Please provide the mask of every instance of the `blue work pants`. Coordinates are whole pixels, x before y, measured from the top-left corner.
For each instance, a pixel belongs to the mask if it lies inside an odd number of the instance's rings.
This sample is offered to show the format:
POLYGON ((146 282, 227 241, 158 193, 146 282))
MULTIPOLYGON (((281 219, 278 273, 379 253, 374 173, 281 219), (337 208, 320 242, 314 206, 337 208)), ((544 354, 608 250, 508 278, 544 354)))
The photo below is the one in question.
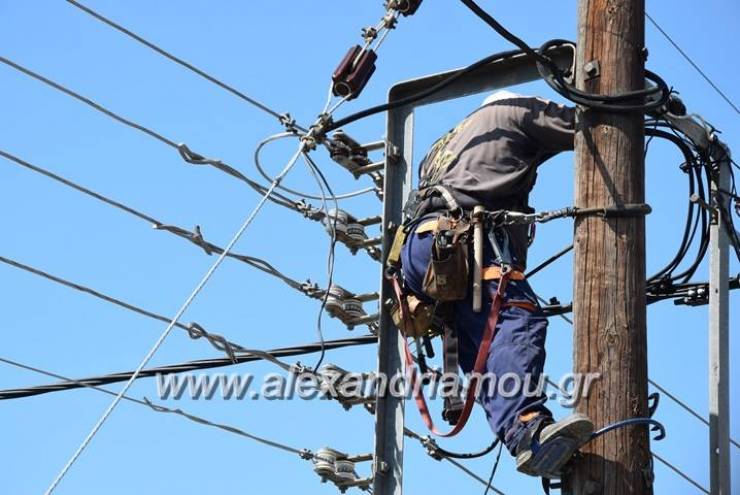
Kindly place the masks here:
MULTIPOLYGON (((534 312, 521 307, 505 304, 499 316, 496 334, 487 358, 485 371, 496 380, 484 384, 478 399, 483 407, 492 430, 514 455, 518 440, 525 427, 518 419, 521 414, 537 411, 551 417, 550 411, 544 406, 546 398, 541 380, 546 356, 545 345, 547 321, 538 306, 533 292, 527 281, 509 281, 506 289, 504 302, 521 302, 534 303, 538 309, 534 312)), ((468 290, 467 298, 454 304, 454 324, 458 337, 460 367, 466 374, 472 371, 489 315, 493 297, 498 287, 498 281, 485 281, 482 311, 476 314, 472 308, 472 290, 468 290)), ((403 275, 405 287, 424 300, 429 301, 429 297, 423 293, 422 284, 431 256, 434 235, 430 232, 418 233, 411 231, 408 236, 401 254, 403 275)), ((490 246, 484 248, 484 266, 493 265, 493 255, 490 246)))

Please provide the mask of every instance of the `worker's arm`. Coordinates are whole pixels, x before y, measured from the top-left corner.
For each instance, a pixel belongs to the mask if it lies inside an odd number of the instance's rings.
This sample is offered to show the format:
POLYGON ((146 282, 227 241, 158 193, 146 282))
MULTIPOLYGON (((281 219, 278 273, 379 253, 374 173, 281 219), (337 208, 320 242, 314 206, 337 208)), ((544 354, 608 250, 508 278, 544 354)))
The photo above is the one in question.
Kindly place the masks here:
POLYGON ((574 146, 575 126, 575 108, 566 106, 541 98, 527 98, 527 110, 522 121, 521 129, 535 144, 537 148, 547 153, 556 153, 568 150, 573 150, 574 146))

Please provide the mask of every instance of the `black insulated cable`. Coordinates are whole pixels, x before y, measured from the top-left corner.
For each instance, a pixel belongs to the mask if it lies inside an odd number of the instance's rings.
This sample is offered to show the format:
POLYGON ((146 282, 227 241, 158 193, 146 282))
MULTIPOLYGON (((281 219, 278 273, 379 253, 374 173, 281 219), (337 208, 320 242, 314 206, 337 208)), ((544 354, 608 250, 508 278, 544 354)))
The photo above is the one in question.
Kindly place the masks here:
MULTIPOLYGON (((137 379, 152 377, 160 375, 226 367, 239 364, 263 360, 268 356, 276 359, 319 352, 322 346, 319 342, 310 344, 273 349, 268 351, 259 351, 236 354, 236 362, 226 358, 206 359, 162 366, 142 370, 137 379)), ((98 386, 127 381, 134 372, 128 371, 118 373, 63 381, 52 384, 14 389, 0 390, 0 400, 6 400, 27 397, 49 393, 77 389, 89 386, 98 386)), ((331 350, 347 347, 377 343, 377 337, 372 335, 334 340, 324 342, 324 349, 331 350)))
POLYGON ((520 38, 509 31, 493 17, 472 0, 460 0, 464 5, 502 37, 516 46, 535 60, 541 76, 554 90, 572 102, 597 110, 616 112, 647 111, 662 107, 667 103, 671 93, 665 82, 656 74, 649 71, 645 72, 646 77, 655 82, 658 86, 615 95, 601 95, 584 92, 567 83, 562 72, 552 60, 546 56, 547 49, 556 44, 562 44, 565 40, 551 40, 542 45, 539 50, 535 50, 520 38), (632 100, 644 100, 637 104, 624 103, 632 100), (659 93, 660 97, 654 99, 659 93))

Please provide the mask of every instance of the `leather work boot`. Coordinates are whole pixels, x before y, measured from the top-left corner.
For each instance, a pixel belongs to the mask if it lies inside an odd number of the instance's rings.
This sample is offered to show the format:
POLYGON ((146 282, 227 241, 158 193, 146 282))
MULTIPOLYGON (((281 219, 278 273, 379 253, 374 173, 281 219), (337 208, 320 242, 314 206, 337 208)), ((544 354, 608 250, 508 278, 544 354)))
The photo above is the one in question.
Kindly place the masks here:
POLYGON ((516 451, 517 470, 528 475, 539 477, 556 478, 560 476, 562 468, 571 458, 576 451, 589 440, 594 430, 594 424, 583 414, 574 414, 556 422, 546 421, 533 421, 533 427, 528 430, 519 441, 516 451))

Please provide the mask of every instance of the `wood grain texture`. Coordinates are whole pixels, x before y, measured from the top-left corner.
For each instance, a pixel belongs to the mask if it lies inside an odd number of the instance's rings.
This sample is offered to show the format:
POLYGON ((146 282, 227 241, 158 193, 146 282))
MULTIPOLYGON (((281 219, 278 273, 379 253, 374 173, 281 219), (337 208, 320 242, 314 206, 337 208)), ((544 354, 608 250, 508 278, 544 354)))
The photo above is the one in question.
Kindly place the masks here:
MULTIPOLYGON (((607 219, 584 217, 575 222, 574 320, 574 366, 577 373, 599 372, 601 376, 578 406, 578 411, 587 414, 599 428, 619 420, 647 416, 647 359, 645 287, 645 223, 642 217, 607 219)), ((643 116, 638 112, 631 114, 616 114, 579 109, 576 142, 576 207, 590 207, 644 202, 644 135, 643 116)), ((580 0, 577 86, 593 93, 614 94, 643 88, 644 0, 580 0), (590 61, 599 61, 600 76, 588 79, 582 69, 590 61)), ((650 464, 649 438, 645 427, 633 426, 610 433, 586 446, 566 481, 566 492, 578 495, 652 494, 651 483, 647 482, 646 469, 650 464)))

